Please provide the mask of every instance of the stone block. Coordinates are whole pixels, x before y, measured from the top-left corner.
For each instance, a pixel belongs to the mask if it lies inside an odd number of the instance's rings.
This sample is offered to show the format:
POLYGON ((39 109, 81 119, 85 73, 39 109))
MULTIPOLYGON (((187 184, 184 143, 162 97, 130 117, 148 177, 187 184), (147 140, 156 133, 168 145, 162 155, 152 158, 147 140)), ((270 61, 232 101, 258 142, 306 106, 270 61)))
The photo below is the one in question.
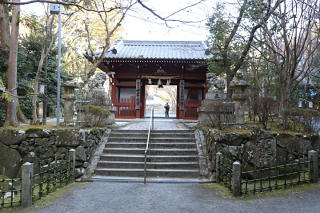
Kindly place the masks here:
POLYGON ((318 175, 319 177, 318 170, 318 152, 313 150, 310 150, 308 153, 308 157, 309 163, 308 168, 309 166, 309 172, 310 182, 314 183, 318 182, 318 175))
POLYGON ((79 146, 75 149, 76 151, 76 160, 79 161, 85 162, 87 158, 86 157, 86 151, 83 146, 79 146))
POLYGON ((26 162, 22 167, 22 176, 21 195, 21 204, 23 208, 30 207, 32 204, 32 184, 33 168, 33 164, 28 162, 26 162))
POLYGON ((85 170, 84 168, 76 168, 75 171, 75 178, 78 178, 82 176, 83 174, 84 176, 85 170))
POLYGON ((29 138, 45 138, 49 137, 52 133, 52 131, 50 130, 35 128, 31 128, 26 130, 26 137, 29 138))
POLYGON ((10 178, 16 178, 20 168, 22 161, 22 159, 19 153, 15 150, 1 143, 0 144, 0 174, 4 174, 6 176, 10 178))
POLYGON ((22 141, 26 139, 26 136, 25 131, 21 130, 4 129, 0 129, 0 143, 2 143, 6 145, 19 145, 22 141))
POLYGON ((234 196, 240 196, 241 194, 241 165, 239 161, 237 161, 233 163, 232 174, 232 192, 234 196))
POLYGON ((56 144, 59 148, 59 146, 64 147, 76 147, 80 145, 80 141, 79 132, 75 130, 57 130, 56 135, 56 144))

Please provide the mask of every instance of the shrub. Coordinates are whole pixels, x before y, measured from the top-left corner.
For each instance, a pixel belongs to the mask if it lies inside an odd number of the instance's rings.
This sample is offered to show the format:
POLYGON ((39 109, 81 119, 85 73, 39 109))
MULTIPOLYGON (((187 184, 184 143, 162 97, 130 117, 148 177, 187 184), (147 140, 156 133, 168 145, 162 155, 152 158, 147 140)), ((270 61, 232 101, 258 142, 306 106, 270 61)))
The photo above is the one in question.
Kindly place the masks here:
POLYGON ((110 111, 103 108, 102 107, 90 104, 87 107, 88 111, 88 113, 86 117, 87 121, 89 126, 104 126, 106 122, 106 121, 111 114, 111 112, 110 111))
POLYGON ((267 129, 267 125, 270 118, 273 112, 275 112, 276 107, 276 103, 273 99, 272 97, 259 97, 257 101, 257 114, 259 118, 259 122, 262 124, 264 129, 267 129))
POLYGON ((214 101, 205 105, 205 109, 209 112, 208 117, 208 119, 210 127, 214 128, 221 129, 223 124, 227 124, 235 122, 234 121, 234 105, 231 103, 224 102, 220 101, 214 101))
POLYGON ((307 132, 311 132, 315 131, 315 129, 317 121, 319 122, 320 118, 320 113, 318 110, 301 108, 291 108, 284 111, 284 115, 286 123, 286 127, 293 130, 301 130, 307 132))

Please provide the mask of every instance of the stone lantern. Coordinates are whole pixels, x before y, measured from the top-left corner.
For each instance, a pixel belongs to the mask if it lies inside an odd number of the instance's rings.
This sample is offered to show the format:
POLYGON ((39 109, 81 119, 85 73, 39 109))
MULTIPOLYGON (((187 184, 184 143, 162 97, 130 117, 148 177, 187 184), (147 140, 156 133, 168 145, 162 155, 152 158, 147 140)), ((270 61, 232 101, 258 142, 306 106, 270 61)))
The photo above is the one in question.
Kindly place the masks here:
POLYGON ((247 90, 250 85, 248 82, 242 79, 242 75, 240 72, 234 79, 230 84, 230 88, 234 89, 233 90, 233 93, 232 98, 235 103, 235 107, 236 121, 237 124, 244 124, 245 119, 244 118, 244 104, 248 97, 248 95, 247 90))
POLYGON ((234 123, 234 102, 226 102, 225 100, 226 96, 224 90, 225 92, 225 84, 223 79, 218 77, 213 73, 207 73, 206 77, 207 79, 207 85, 209 86, 208 91, 205 96, 205 98, 202 102, 202 106, 198 108, 198 123, 200 124, 209 125, 213 122, 217 123, 218 122, 226 124, 230 123, 234 123), (217 116, 220 116, 218 120, 217 116))
POLYGON ((68 81, 67 81, 62 84, 62 85, 64 89, 64 94, 62 95, 62 99, 64 99, 64 121, 66 125, 75 122, 73 121, 74 111, 74 103, 76 98, 74 92, 75 92, 75 88, 77 88, 79 87, 76 82, 68 81))

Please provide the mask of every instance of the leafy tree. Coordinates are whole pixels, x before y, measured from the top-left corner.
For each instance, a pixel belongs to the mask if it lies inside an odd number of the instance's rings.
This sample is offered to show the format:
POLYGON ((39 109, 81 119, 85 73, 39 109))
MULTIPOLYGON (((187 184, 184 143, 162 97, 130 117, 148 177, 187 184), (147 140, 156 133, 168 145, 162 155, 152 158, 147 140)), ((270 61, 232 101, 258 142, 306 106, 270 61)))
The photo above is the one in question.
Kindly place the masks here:
POLYGON ((208 39, 213 57, 209 62, 209 71, 222 75, 226 75, 227 91, 227 99, 231 100, 232 96, 232 92, 230 88, 230 83, 238 71, 244 66, 246 58, 251 47, 256 31, 265 24, 283 0, 266 1, 254 0, 244 0, 240 2, 239 13, 234 23, 232 18, 226 16, 226 12, 224 8, 221 4, 217 4, 215 11, 209 20, 208 24, 210 35, 208 39), (245 32, 249 32, 244 35, 242 34, 245 32))
POLYGON ((319 32, 319 25, 317 20, 319 9, 319 0, 312 1, 304 0, 300 1, 294 0, 285 0, 271 17, 268 24, 264 24, 262 30, 264 37, 264 39, 260 41, 265 44, 269 55, 270 55, 269 60, 274 66, 276 70, 276 74, 279 81, 279 95, 280 93, 279 107, 280 115, 284 118, 283 123, 285 121, 284 112, 290 105, 290 100, 292 100, 292 95, 301 82, 308 83, 309 76, 313 73, 314 70, 313 65, 316 53, 320 46, 319 39, 319 33, 313 33, 315 32, 319 32))
MULTIPOLYGON (((18 76, 19 82, 18 93, 21 97, 21 107, 26 114, 27 114, 29 119, 32 119, 31 115, 37 112, 32 112, 32 100, 34 97, 34 88, 35 80, 38 73, 38 80, 37 84, 45 82, 44 75, 40 75, 39 68, 39 62, 43 56, 44 52, 43 44, 45 39, 45 34, 46 32, 39 18, 32 16, 25 16, 23 22, 29 29, 25 34, 21 36, 20 41, 21 44, 19 50, 18 65, 18 76)), ((47 59, 47 77, 46 79, 48 83, 48 103, 49 113, 53 112, 55 107, 56 95, 57 76, 56 72, 57 68, 57 46, 55 42, 52 42, 52 48, 49 48, 47 59)), ((65 72, 62 72, 62 77, 63 81, 67 77, 65 72)), ((36 105, 44 96, 39 97, 37 96, 36 101, 36 105)), ((42 66, 41 70, 45 68, 42 66)))

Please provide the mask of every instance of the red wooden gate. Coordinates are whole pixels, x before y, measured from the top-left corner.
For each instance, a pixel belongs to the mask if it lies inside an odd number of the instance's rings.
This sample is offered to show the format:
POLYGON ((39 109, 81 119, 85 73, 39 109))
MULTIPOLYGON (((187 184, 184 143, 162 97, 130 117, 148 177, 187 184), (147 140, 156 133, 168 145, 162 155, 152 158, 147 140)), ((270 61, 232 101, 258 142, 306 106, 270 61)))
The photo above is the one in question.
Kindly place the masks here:
POLYGON ((185 103, 184 117, 185 119, 196 120, 198 119, 198 113, 197 108, 201 106, 201 101, 197 100, 187 100, 185 103))
POLYGON ((136 118, 135 101, 135 97, 130 97, 132 98, 120 98, 120 102, 116 102, 114 105, 116 108, 116 112, 115 114, 116 118, 136 118))

